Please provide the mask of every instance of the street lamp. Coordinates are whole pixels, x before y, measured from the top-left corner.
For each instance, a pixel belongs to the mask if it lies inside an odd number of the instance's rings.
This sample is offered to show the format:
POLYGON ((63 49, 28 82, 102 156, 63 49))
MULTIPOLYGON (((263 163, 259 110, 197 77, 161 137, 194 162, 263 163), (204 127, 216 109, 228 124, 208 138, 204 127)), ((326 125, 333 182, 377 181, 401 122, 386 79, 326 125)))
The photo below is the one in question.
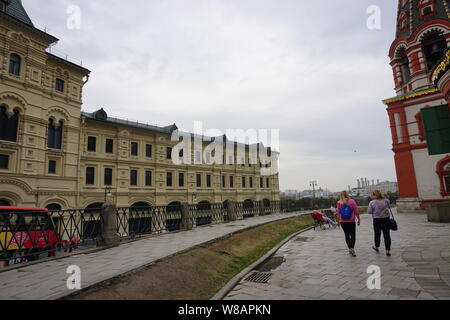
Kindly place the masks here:
POLYGON ((197 194, 194 194, 192 195, 193 199, 193 203, 194 205, 197 199, 197 194))
POLYGON ((311 180, 310 185, 313 189, 313 199, 315 199, 315 187, 318 186, 318 185, 317 181, 312 181, 311 180))
POLYGON ((105 187, 105 202, 107 201, 107 197, 111 197, 112 195, 111 187, 105 187))

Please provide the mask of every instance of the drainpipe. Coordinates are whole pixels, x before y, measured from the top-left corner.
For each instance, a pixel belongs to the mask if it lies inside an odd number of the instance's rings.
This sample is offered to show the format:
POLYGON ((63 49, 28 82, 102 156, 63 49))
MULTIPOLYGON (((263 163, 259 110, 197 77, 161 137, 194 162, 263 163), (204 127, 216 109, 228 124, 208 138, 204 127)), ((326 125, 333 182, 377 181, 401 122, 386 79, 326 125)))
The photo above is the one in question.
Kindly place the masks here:
POLYGON ((81 126, 79 134, 80 134, 79 138, 80 142, 78 145, 78 158, 77 179, 77 185, 76 190, 77 188, 76 203, 76 207, 79 208, 80 196, 80 188, 81 168, 81 160, 82 146, 84 146, 84 135, 85 117, 81 115, 81 126))

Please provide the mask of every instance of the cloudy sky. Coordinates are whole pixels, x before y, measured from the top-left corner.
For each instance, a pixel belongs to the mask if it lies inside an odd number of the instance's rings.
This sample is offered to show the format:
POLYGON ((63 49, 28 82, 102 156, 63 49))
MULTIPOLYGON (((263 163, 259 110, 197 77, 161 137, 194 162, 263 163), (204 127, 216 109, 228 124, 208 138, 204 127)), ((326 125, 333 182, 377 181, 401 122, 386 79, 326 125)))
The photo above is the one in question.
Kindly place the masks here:
POLYGON ((387 53, 395 33, 396 0, 326 0, 318 1, 296 0, 75 0, 22 0, 33 21, 48 28, 49 32, 60 39, 57 49, 83 61, 83 65, 93 72, 85 89, 83 110, 89 112, 104 106, 109 115, 159 125, 177 124, 181 128, 193 131, 194 121, 202 121, 205 129, 279 129, 280 133, 280 175, 281 189, 308 189, 310 180, 317 180, 320 187, 338 191, 356 185, 356 178, 396 180, 388 119, 382 100, 394 95, 392 74, 387 53), (381 8, 381 30, 369 30, 367 9, 372 4, 381 8), (67 8, 76 4, 81 10, 80 29, 67 28, 67 8))

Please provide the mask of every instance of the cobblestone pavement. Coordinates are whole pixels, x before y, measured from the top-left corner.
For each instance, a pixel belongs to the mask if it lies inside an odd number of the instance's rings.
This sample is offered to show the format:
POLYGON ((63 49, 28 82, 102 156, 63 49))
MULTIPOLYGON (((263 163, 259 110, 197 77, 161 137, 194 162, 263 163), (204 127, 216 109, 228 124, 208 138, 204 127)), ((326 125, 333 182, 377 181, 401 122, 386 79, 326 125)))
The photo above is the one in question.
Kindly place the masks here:
POLYGON ((378 254, 371 248, 373 240, 372 217, 363 215, 361 226, 357 231, 356 258, 349 255, 345 242, 343 231, 339 229, 308 231, 289 242, 278 251, 275 256, 285 258, 285 262, 275 269, 268 283, 264 284, 242 281, 226 296, 225 300, 346 300, 358 299, 387 300, 420 299, 450 299, 450 224, 429 223, 425 214, 402 214, 396 216, 400 230, 392 233, 393 244, 391 257, 386 257, 382 241, 382 248, 378 254), (366 287, 369 275, 366 270, 371 264, 381 267, 381 290, 370 290, 366 287))
POLYGON ((67 289, 67 280, 70 275, 66 273, 67 268, 72 265, 80 266, 82 288, 107 280, 150 264, 156 261, 198 245, 217 239, 237 231, 269 222, 300 215, 298 212, 272 215, 259 217, 233 222, 200 227, 193 230, 175 233, 169 233, 121 245, 117 247, 88 254, 82 254, 57 260, 48 261, 14 270, 0 273, 0 300, 10 300, 15 299, 26 300, 37 299, 44 300, 61 298, 74 292, 67 289))

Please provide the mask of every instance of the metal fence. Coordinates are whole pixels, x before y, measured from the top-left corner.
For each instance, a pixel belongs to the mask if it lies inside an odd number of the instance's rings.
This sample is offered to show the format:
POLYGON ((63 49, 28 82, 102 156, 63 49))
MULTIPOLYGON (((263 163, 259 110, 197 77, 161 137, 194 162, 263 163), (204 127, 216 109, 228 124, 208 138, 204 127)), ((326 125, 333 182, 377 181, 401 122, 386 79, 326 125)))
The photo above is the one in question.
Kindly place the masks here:
MULTIPOLYGON (((76 249, 83 249, 99 246, 102 238, 102 221, 101 209, 92 209, 90 210, 68 210, 54 211, 50 213, 36 212, 18 213, 13 211, 9 212, 0 212, 0 260, 3 266, 7 266, 36 260, 43 257, 54 256, 60 252, 69 253, 76 249)), ((121 241, 131 240, 148 235, 170 232, 230 221, 277 213, 282 213, 296 210, 292 204, 285 201, 244 201, 246 202, 222 203, 201 203, 194 205, 177 205, 146 207, 139 208, 133 207, 123 207, 117 208, 117 233, 121 241), (231 205, 234 217, 230 216, 231 205)))

